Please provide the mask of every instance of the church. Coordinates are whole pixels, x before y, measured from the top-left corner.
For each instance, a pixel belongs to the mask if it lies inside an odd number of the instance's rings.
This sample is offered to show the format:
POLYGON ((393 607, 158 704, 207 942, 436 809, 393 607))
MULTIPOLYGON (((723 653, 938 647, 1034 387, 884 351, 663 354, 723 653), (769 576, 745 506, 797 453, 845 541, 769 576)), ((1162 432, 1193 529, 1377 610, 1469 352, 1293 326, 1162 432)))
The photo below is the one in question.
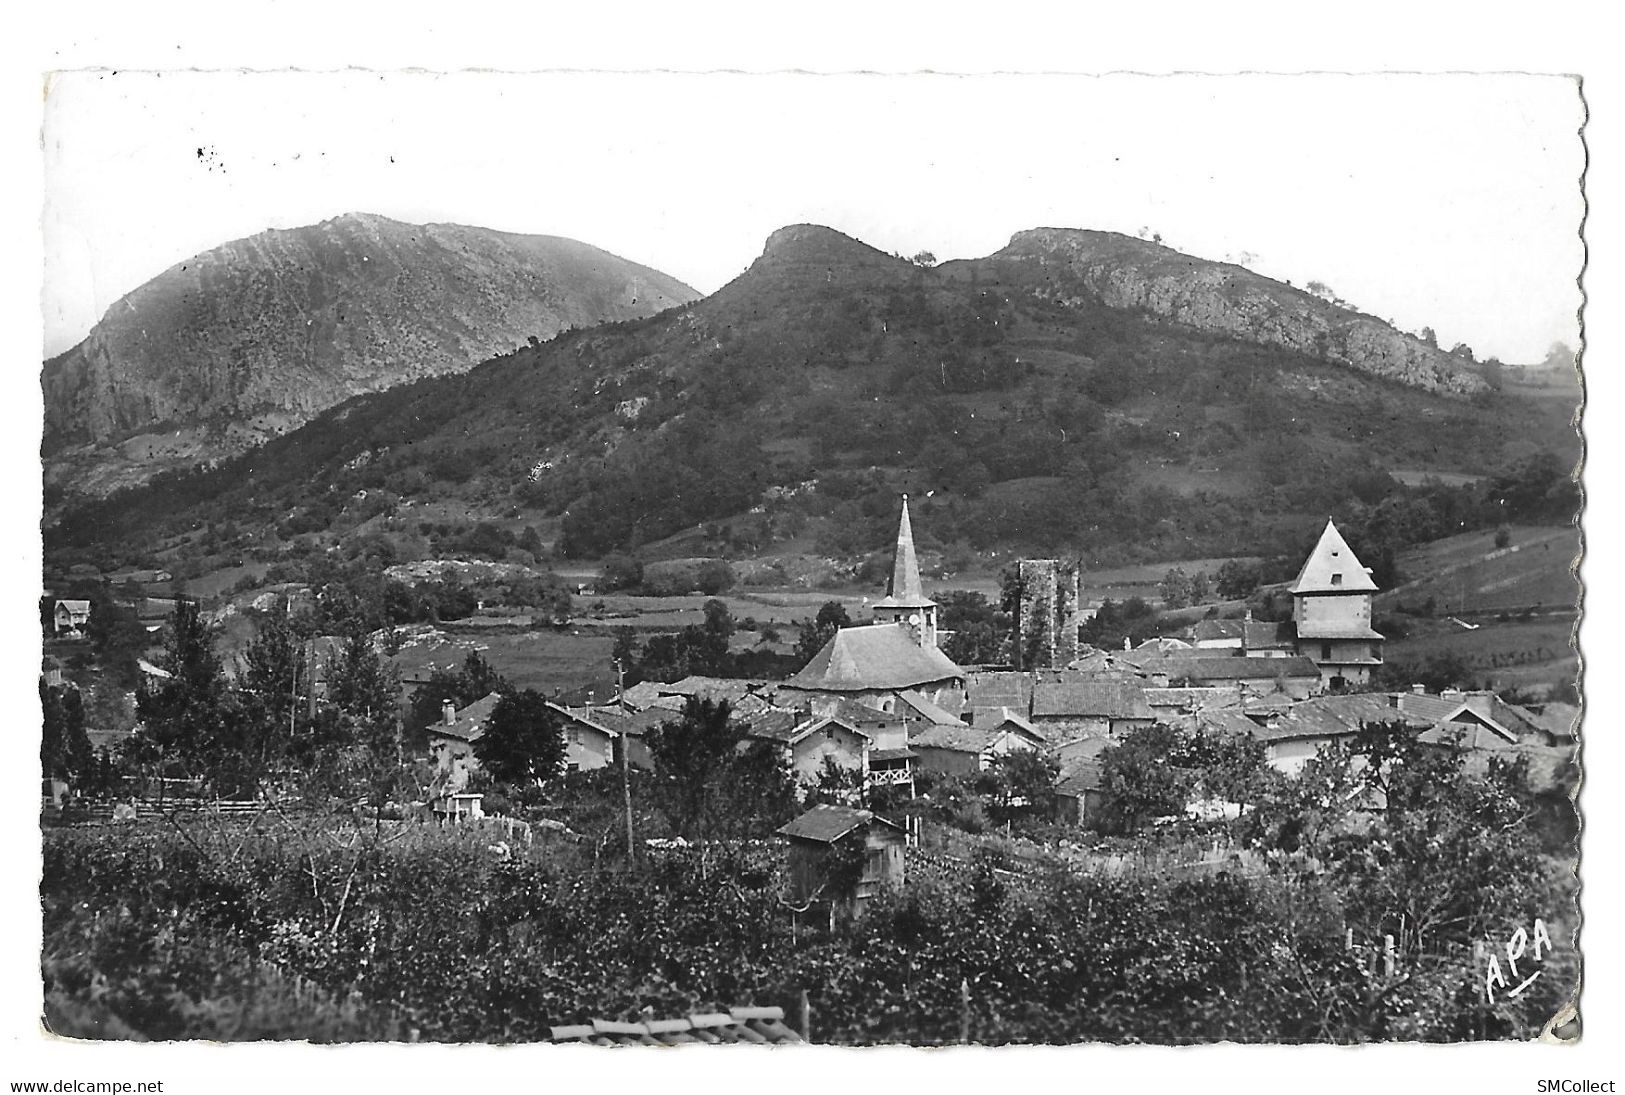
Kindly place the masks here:
POLYGON ((840 629, 800 672, 782 685, 785 696, 799 695, 816 712, 838 707, 841 701, 854 701, 887 713, 895 712, 902 692, 916 693, 934 705, 953 711, 963 707, 966 672, 939 649, 939 606, 923 593, 907 500, 904 494, 890 578, 885 596, 873 605, 873 623, 840 629))

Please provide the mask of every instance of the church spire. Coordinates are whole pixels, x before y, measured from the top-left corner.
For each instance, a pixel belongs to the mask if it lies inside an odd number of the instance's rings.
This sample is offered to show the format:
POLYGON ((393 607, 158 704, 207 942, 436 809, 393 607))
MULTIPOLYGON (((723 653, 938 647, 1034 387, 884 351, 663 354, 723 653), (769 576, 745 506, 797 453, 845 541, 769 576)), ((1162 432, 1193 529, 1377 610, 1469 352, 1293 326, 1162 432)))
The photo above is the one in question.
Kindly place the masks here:
POLYGON ((903 497, 892 570, 888 583, 886 596, 873 604, 874 620, 878 623, 890 622, 905 625, 911 629, 921 646, 936 647, 938 639, 937 627, 938 613, 937 605, 924 594, 919 571, 906 493, 903 497))
POLYGON ((902 495, 901 513, 895 549, 892 574, 888 584, 887 596, 909 602, 919 602, 924 600, 913 537, 908 505, 908 497, 906 493, 902 495))

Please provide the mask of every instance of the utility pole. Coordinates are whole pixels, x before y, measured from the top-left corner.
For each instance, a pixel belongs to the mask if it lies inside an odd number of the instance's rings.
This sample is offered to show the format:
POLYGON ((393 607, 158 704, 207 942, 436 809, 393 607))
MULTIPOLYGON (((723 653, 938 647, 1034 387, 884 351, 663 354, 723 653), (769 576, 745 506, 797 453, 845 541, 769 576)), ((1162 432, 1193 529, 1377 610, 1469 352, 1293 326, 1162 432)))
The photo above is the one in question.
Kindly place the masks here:
MULTIPOLYGON (((620 736, 623 783, 623 792, 627 845, 627 858, 629 871, 634 866, 634 844, 633 819, 630 790, 629 763, 629 735, 623 731, 620 736)), ((621 711, 625 713, 624 696, 624 667, 618 658, 614 663, 617 675, 617 704, 621 711)))
POLYGON ((306 640, 307 660, 307 719, 313 723, 315 718, 317 706, 316 679, 316 644, 314 636, 306 640))

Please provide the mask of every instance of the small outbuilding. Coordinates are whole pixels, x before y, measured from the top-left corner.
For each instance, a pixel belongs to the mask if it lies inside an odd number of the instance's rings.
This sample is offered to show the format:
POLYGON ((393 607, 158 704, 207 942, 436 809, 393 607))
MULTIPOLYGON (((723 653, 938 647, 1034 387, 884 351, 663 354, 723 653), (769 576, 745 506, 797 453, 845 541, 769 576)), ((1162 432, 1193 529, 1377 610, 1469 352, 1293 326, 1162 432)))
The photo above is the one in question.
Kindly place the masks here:
POLYGON ((53 621, 55 634, 60 637, 80 637, 87 628, 91 612, 91 601, 84 599, 60 599, 55 602, 53 621))
POLYGON ((904 828, 866 810, 833 805, 818 805, 776 831, 789 839, 789 867, 792 902, 806 907, 819 900, 850 907, 854 914, 860 914, 865 903, 883 889, 900 888, 904 882, 904 856, 907 840, 904 828))

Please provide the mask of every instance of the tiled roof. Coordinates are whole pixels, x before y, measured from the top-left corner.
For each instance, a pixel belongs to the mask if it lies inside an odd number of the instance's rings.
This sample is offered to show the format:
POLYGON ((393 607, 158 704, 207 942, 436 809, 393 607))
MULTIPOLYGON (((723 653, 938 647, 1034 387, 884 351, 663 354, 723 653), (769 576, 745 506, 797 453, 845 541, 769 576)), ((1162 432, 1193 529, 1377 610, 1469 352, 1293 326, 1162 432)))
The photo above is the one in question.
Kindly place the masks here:
POLYGON ((972 727, 930 726, 910 738, 909 745, 915 749, 933 748, 951 751, 979 754, 990 746, 996 736, 993 732, 972 727))
POLYGON ((1138 645, 1135 649, 1140 650, 1150 650, 1163 653, 1188 650, 1192 649, 1192 645, 1188 642, 1174 638, 1162 636, 1147 639, 1138 645))
POLYGON ((568 717, 575 718, 618 736, 641 737, 650 730, 673 718, 673 712, 662 708, 652 708, 640 711, 627 711, 616 706, 560 707, 568 717))
POLYGON ((1144 689, 1138 682, 1119 678, 1101 678, 1085 677, 1081 679, 1059 680, 1039 680, 1034 686, 1032 713, 1034 718, 1070 716, 1149 719, 1155 716, 1146 698, 1144 689))
POLYGON ((1314 623, 1300 626, 1297 630, 1297 637, 1308 640, 1347 639, 1382 640, 1384 636, 1367 625, 1358 623, 1314 623))
POLYGON ((1522 724, 1514 727, 1529 733, 1538 733, 1559 738, 1568 738, 1573 736, 1580 717, 1580 709, 1574 705, 1552 702, 1541 705, 1537 708, 1508 704, 1496 699, 1494 708, 1499 721, 1506 725, 1522 724))
POLYGON ((1244 649, 1251 650, 1292 649, 1298 631, 1292 621, 1269 621, 1248 619, 1243 622, 1244 649))
POLYGON ((777 830, 778 834, 793 838, 832 843, 873 822, 899 828, 893 823, 866 810, 827 804, 823 804, 812 808, 777 830))
POLYGON ((550 1027, 551 1041, 557 1043, 580 1042, 599 1045, 672 1045, 703 1043, 787 1044, 802 1043, 804 1039, 784 1023, 784 1009, 775 1007, 732 1008, 729 1013, 700 1013, 677 1019, 652 1019, 631 1023, 595 1019, 586 1024, 550 1027))
POLYGON ((796 744, 815 732, 832 724, 838 726, 863 739, 870 739, 871 736, 847 720, 833 715, 817 715, 803 718, 794 726, 786 740, 791 744, 796 744))
POLYGON ((745 726, 747 735, 752 738, 784 742, 790 741, 796 728, 804 721, 805 716, 793 711, 778 709, 764 709, 742 717, 738 720, 745 726))
POLYGON ((870 751, 868 755, 870 763, 884 763, 896 760, 912 758, 918 756, 915 752, 907 747, 890 749, 875 749, 870 751))
POLYGON ((1288 591, 1294 594, 1309 593, 1374 592, 1378 587, 1348 545, 1332 521, 1329 520, 1319 539, 1288 591))
POLYGON ((622 702, 629 706, 640 710, 654 705, 662 695, 662 689, 668 686, 658 682, 644 681, 626 689, 621 696, 622 702))
POLYGON ((1242 634, 1242 620, 1233 619, 1206 618, 1197 622, 1192 629, 1192 636, 1195 641, 1209 641, 1235 639, 1239 640, 1242 634))
POLYGON ((1156 647, 1147 646, 1118 652, 1109 656, 1110 665, 1120 673, 1140 673, 1147 666, 1168 658, 1215 660, 1222 660, 1238 656, 1236 647, 1192 647, 1181 650, 1166 651, 1156 647))
POLYGON ((1047 740, 1048 735, 1021 714, 1007 709, 1002 709, 987 722, 978 724, 978 729, 989 730, 996 730, 1009 726, 1013 726, 1040 741, 1047 740))
POLYGON ((905 721, 904 715, 891 714, 847 697, 840 697, 828 709, 828 713, 859 728, 890 724, 899 724, 905 721))
POLYGON ((1029 709, 1033 686, 1033 676, 1027 673, 998 671, 972 673, 967 676, 967 705, 976 708, 1005 707, 1024 711, 1029 709))
POLYGON ((1196 725, 1202 732, 1223 734, 1256 736, 1261 724, 1249 717, 1237 708, 1202 711, 1196 715, 1196 725))
POLYGON ((692 675, 675 682, 658 686, 660 693, 664 695, 674 694, 716 700, 726 699, 732 701, 739 700, 748 694, 760 692, 770 688, 770 682, 763 679, 727 678, 692 675))
POLYGON ((846 691, 903 689, 946 680, 963 679, 965 672, 937 648, 919 645, 904 627, 890 623, 840 629, 801 672, 785 683, 787 688, 816 691, 846 691))
POLYGON ((1236 688, 1216 687, 1183 687, 1149 688, 1143 689, 1147 701, 1153 709, 1166 708, 1190 711, 1240 706, 1240 694, 1236 688))
POLYGON ((1390 695, 1378 693, 1324 696, 1298 702, 1253 731, 1255 737, 1266 741, 1349 736, 1359 732, 1364 723, 1403 721, 1417 729, 1424 729, 1432 723, 1394 707, 1390 695))
POLYGON ((468 742, 476 741, 483 733, 485 722, 501 697, 497 692, 491 693, 454 713, 454 722, 448 725, 442 721, 430 725, 427 729, 431 735, 449 737, 468 742))
POLYGON ((1063 774, 1073 768, 1080 760, 1096 758, 1116 743, 1111 738, 1094 735, 1083 737, 1067 743, 1058 749, 1058 754, 1061 758, 1063 774))
POLYGON ((1080 649, 1079 655, 1068 664, 1067 669, 1090 672, 1100 672, 1111 668, 1111 659, 1108 653, 1097 648, 1085 646, 1080 649))
POLYGON ((1434 724, 1449 722, 1471 721, 1480 721, 1492 731, 1509 742, 1517 740, 1517 734, 1490 716, 1475 710, 1462 699, 1407 692, 1396 693, 1399 710, 1403 712, 1434 724))
POLYGON ((899 700, 921 716, 934 724, 941 725, 965 725, 964 721, 933 702, 915 690, 903 690, 898 695, 899 700))
POLYGON ((1085 792, 1104 789, 1103 764, 1097 758, 1086 758, 1079 760, 1073 768, 1059 779, 1056 785, 1056 793, 1064 796, 1079 797, 1085 792))
POLYGON ((1148 660, 1140 666, 1147 674, 1166 675, 1169 680, 1189 680, 1206 681, 1320 677, 1320 670, 1310 659, 1300 656, 1286 658, 1222 657, 1205 658, 1169 657, 1148 660))

